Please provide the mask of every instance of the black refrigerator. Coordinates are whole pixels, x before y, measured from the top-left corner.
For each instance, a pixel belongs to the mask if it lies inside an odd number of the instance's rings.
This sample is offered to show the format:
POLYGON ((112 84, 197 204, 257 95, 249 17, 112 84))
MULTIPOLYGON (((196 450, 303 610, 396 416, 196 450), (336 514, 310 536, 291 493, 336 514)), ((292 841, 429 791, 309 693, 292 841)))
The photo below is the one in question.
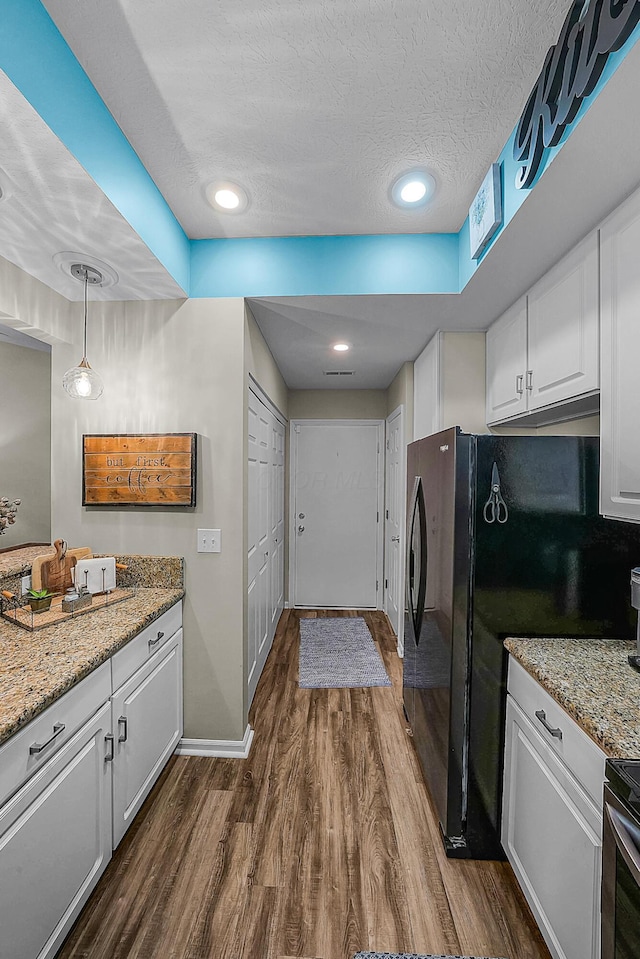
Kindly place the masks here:
POLYGON ((630 605, 630 569, 640 564, 640 526, 602 519, 598 514, 599 440, 595 437, 469 435, 455 427, 408 445, 407 476, 408 502, 405 639, 403 678, 404 707, 424 776, 438 814, 447 855, 463 858, 501 859, 500 829, 507 657, 502 641, 506 636, 635 638, 635 612, 630 605))

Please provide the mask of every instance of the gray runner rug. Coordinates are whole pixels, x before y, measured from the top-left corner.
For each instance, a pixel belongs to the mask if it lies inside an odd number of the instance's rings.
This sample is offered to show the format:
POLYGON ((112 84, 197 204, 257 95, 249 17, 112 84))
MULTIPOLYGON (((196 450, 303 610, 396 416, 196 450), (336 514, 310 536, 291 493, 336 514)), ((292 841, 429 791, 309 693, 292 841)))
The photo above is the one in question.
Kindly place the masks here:
POLYGON ((300 618, 300 634, 299 683, 300 688, 332 688, 386 686, 392 685, 367 625, 362 617, 334 617, 330 618, 300 618))
POLYGON ((408 954, 404 953, 400 954, 380 953, 374 952, 360 952, 353 957, 353 959, 482 959, 482 957, 469 957, 455 956, 439 954, 435 955, 430 954, 426 955, 408 954))

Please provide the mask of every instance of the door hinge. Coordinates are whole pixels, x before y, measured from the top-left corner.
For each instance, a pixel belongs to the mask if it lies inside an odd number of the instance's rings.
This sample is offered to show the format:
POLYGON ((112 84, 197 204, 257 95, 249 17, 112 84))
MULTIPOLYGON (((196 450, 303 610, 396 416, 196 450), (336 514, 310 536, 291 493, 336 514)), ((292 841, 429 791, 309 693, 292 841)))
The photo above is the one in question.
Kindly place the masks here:
POLYGON ((389 517, 389 511, 387 508, 386 513, 386 518, 388 521, 389 517))
POLYGON ((376 591, 378 591, 379 587, 379 582, 380 581, 376 580, 376 591))
POLYGON ((385 579, 385 589, 388 589, 388 579, 385 579))
POLYGON ((300 433, 301 431, 301 426, 296 424, 294 427, 294 432, 296 433, 300 433))
POLYGON ((377 511, 377 524, 379 521, 379 511, 377 511))

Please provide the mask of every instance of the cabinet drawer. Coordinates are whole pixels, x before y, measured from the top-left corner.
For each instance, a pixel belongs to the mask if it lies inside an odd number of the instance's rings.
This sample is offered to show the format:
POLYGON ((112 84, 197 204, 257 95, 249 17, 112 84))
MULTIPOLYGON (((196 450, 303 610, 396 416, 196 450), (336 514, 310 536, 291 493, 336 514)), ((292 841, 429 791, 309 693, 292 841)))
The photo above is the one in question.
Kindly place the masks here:
POLYGON ((606 755, 568 714, 514 658, 509 657, 508 691, 521 708, 525 715, 544 740, 563 761, 599 809, 602 810, 606 755), (561 738, 550 733, 544 724, 561 733, 561 738))
POLYGON ((108 660, 65 694, 0 747, 0 805, 68 741, 73 734, 109 699, 111 692, 111 679, 110 664, 108 660), (43 747, 35 751, 30 751, 37 746, 43 747))
POLYGON ((114 692, 126 681, 130 678, 135 671, 162 648, 182 625, 182 602, 180 601, 165 612, 112 657, 112 683, 114 692))

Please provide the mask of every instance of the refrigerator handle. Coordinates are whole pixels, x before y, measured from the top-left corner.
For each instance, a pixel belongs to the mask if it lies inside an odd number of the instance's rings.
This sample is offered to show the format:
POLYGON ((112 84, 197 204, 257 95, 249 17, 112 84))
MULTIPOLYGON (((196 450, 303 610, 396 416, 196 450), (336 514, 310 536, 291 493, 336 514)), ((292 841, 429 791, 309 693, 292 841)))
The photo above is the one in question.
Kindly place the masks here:
POLYGON ((407 567, 409 571, 406 588, 407 596, 407 603, 413 627, 416 646, 419 640, 426 600, 427 566, 428 558, 426 521, 426 508, 422 481, 420 477, 416 477, 411 504, 410 514, 411 519, 407 537, 407 567), (419 577, 417 593, 415 587, 415 553, 413 547, 416 535, 419 559, 419 577))

